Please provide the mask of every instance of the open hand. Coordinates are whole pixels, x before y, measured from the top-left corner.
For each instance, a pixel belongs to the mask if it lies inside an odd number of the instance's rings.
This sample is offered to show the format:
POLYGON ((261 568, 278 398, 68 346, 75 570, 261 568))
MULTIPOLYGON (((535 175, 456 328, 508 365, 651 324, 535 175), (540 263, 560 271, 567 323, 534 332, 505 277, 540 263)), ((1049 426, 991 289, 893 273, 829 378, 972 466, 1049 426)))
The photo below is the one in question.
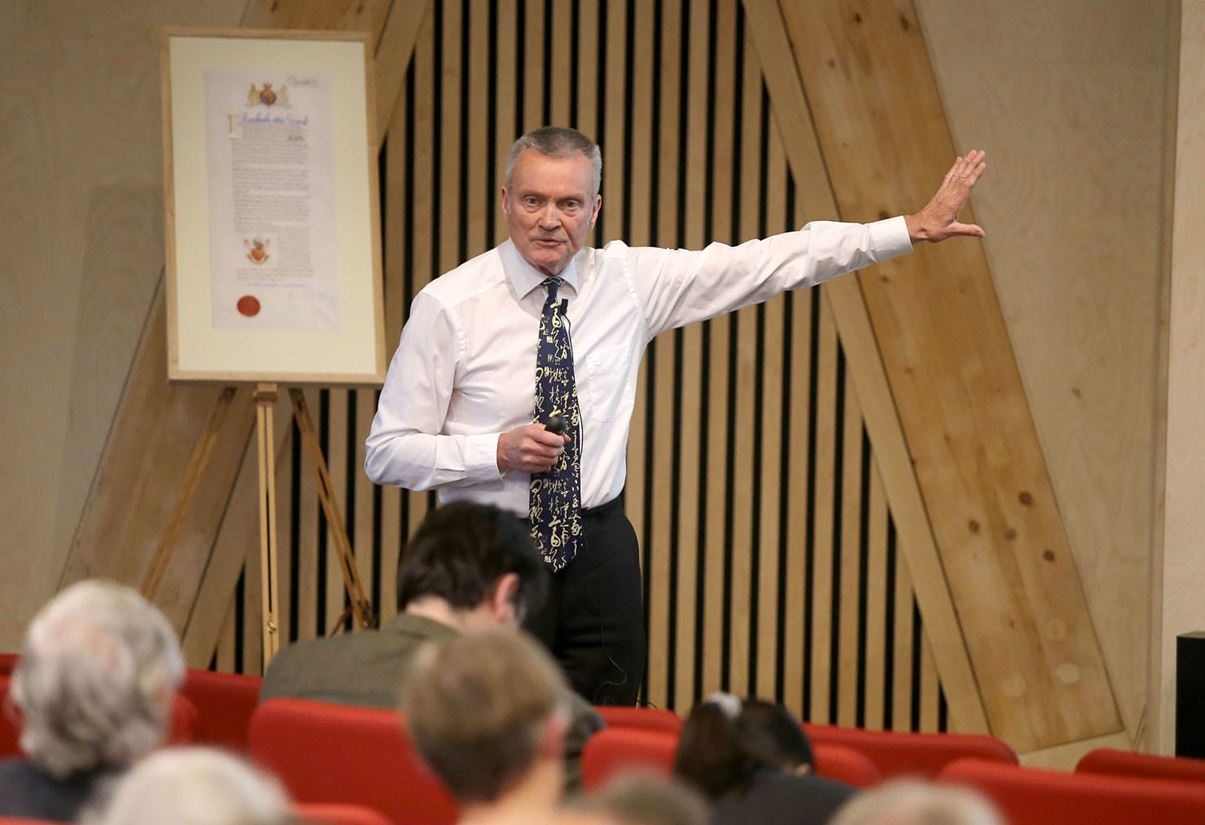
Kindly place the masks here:
POLYGON ((957 215, 965 205, 972 189, 986 168, 985 153, 981 150, 972 150, 962 157, 958 157, 930 202, 916 214, 905 216, 911 241, 939 241, 952 237, 959 236, 984 237, 984 230, 976 224, 960 223, 957 215))

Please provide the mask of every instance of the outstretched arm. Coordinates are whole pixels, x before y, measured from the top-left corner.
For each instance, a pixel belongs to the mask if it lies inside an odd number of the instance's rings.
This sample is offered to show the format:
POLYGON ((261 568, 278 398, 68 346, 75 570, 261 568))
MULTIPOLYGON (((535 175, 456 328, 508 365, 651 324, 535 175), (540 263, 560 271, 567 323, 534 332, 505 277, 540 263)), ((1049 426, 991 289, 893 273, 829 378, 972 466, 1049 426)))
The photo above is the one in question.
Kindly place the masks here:
POLYGON ((954 236, 984 237, 984 230, 978 225, 958 222, 958 214, 964 206, 972 189, 986 168, 985 152, 981 150, 972 150, 963 157, 958 157, 944 179, 937 192, 925 207, 915 214, 904 216, 912 242, 921 241, 938 242, 954 236))

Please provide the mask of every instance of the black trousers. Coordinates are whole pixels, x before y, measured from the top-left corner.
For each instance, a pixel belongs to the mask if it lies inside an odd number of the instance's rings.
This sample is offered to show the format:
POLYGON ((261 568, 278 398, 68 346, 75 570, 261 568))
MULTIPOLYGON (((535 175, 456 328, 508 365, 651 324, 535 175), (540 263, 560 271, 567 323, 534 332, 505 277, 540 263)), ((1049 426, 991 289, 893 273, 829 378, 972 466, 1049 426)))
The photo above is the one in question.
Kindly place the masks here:
POLYGON ((597 508, 583 511, 583 526, 587 544, 585 550, 559 572, 550 575, 548 599, 539 611, 528 617, 525 628, 543 642, 561 664, 574 690, 594 705, 635 705, 643 679, 646 650, 638 544, 634 529, 624 513, 621 496, 597 508))

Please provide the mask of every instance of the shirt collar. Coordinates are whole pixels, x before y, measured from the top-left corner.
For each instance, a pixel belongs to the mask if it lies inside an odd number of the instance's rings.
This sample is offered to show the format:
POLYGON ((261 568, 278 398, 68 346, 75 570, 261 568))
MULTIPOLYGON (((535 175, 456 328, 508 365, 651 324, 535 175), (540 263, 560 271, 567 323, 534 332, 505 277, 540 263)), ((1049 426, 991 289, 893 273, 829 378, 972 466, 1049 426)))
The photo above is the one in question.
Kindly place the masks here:
MULTIPOLYGON (((517 297, 521 300, 541 286, 548 276, 528 263, 519 253, 509 238, 501 245, 500 250, 504 268, 517 297)), ((575 296, 579 293, 579 276, 577 264, 581 251, 574 256, 558 276, 564 281, 564 286, 571 288, 571 294, 575 296)))

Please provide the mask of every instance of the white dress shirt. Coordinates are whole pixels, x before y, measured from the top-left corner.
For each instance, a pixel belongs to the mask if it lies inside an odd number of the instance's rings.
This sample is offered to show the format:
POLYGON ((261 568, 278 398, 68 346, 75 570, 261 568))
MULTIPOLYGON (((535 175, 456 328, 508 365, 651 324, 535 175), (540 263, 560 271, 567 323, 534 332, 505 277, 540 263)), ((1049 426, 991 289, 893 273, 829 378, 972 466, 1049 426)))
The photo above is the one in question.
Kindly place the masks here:
MULTIPOLYGON (((439 489, 441 502, 470 497, 527 516, 530 475, 515 470, 502 475, 497 464, 497 443, 501 433, 532 422, 538 330, 545 293, 540 287, 545 274, 528 265, 509 240, 432 281, 416 297, 389 368, 366 447, 365 472, 375 482, 414 490, 439 489)), ((766 300, 786 290, 815 286, 832 277, 912 250, 903 217, 868 224, 812 222, 800 230, 732 246, 714 243, 700 251, 636 248, 614 241, 601 249, 583 248, 565 268, 559 296, 568 298, 576 386, 583 421, 581 439, 581 498, 583 508, 597 507, 620 495, 626 476, 625 455, 640 362, 647 345, 658 333, 766 300)))

